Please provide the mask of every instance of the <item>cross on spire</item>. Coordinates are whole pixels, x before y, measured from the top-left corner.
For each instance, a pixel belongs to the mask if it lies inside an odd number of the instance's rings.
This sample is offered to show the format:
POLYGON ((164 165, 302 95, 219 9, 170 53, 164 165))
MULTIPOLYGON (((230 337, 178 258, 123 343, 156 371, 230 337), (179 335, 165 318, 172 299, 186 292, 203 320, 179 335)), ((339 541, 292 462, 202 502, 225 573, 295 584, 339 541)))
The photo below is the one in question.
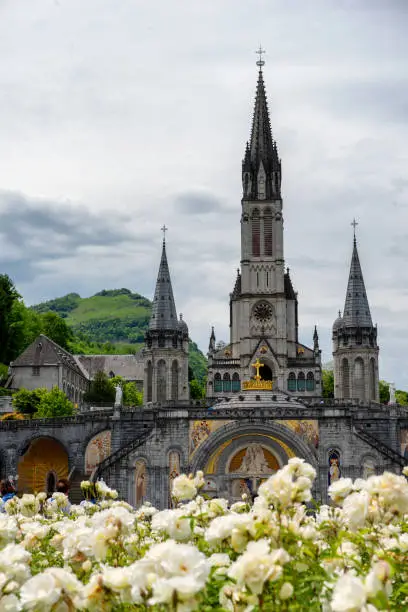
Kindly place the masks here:
POLYGON ((259 55, 259 59, 256 63, 256 65, 260 67, 260 70, 265 63, 266 62, 262 59, 262 55, 266 53, 264 49, 262 49, 261 44, 259 48, 255 53, 259 55))
POLYGON ((165 236, 167 230, 168 232, 168 228, 165 225, 165 224, 161 227, 161 231, 163 232, 163 242, 165 242, 165 236))
POLYGON ((352 224, 351 222, 351 224, 353 227, 354 240, 356 237, 356 226, 358 225, 358 221, 357 223, 354 217, 352 224))

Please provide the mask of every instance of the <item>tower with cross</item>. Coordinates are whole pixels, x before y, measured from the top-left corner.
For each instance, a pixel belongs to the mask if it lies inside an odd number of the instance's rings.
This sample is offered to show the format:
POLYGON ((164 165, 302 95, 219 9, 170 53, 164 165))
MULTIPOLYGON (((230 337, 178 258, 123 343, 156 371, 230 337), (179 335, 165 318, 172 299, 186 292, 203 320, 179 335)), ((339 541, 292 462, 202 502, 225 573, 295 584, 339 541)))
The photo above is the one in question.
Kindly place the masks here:
POLYGON ((333 325, 332 335, 334 371, 334 394, 337 399, 357 399, 362 402, 379 400, 379 383, 377 329, 373 324, 361 266, 358 252, 356 234, 357 222, 354 218, 351 224, 353 231, 353 245, 350 269, 343 314, 339 314, 333 325))
POLYGON ((188 327, 182 316, 178 319, 175 303, 166 249, 166 233, 168 229, 165 224, 160 228, 163 235, 161 257, 149 325, 145 338, 144 360, 145 364, 144 389, 144 397, 147 402, 160 403, 183 401, 189 400, 188 367, 189 338, 188 327))
POLYGON ((211 332, 209 358, 208 395, 240 389, 238 379, 244 383, 253 377, 252 364, 262 357, 262 381, 274 382, 274 388, 296 391, 298 385, 300 391, 305 394, 316 393, 316 381, 321 381, 321 355, 316 340, 312 349, 300 344, 298 336, 298 300, 289 273, 285 268, 284 239, 284 208, 281 190, 282 167, 277 144, 273 134, 264 79, 265 71, 265 50, 261 46, 256 50, 257 82, 249 139, 246 143, 242 165, 241 234, 241 250, 240 265, 230 297, 230 337, 228 346, 220 352, 216 351, 215 334, 211 332), (225 372, 230 360, 231 364, 230 370, 225 372))

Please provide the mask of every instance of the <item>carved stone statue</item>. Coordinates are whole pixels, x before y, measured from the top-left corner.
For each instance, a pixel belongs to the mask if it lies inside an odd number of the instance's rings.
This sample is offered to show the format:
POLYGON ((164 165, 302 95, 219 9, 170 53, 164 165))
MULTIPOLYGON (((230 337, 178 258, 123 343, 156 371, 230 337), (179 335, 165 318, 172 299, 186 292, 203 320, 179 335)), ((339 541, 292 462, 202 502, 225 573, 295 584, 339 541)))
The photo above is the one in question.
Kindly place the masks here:
POLYGON ((256 443, 252 443, 247 447, 246 452, 242 460, 241 466, 236 471, 250 474, 271 473, 272 471, 267 462, 265 458, 264 451, 261 445, 256 443))
POLYGON ((123 391, 121 386, 120 385, 116 385, 115 388, 116 392, 115 399, 115 406, 121 406, 122 404, 123 391))
POLYGON ((389 404, 395 404, 396 402, 396 395, 395 397, 396 389, 394 381, 389 384, 389 393, 390 395, 389 404))

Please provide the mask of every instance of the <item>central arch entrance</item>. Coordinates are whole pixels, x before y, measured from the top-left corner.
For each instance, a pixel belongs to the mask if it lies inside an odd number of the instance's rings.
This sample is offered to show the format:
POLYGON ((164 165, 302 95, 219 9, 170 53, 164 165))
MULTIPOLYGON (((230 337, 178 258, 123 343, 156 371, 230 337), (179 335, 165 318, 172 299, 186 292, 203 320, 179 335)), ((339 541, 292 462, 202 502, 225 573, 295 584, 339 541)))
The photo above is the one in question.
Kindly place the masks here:
POLYGON ((260 484, 287 463, 289 459, 296 456, 303 458, 313 466, 317 467, 317 458, 311 447, 296 433, 281 422, 257 423, 241 420, 228 422, 209 435, 207 439, 196 452, 190 467, 191 471, 203 470, 206 481, 211 484, 211 494, 227 498, 231 501, 239 500, 244 492, 255 496, 260 484))

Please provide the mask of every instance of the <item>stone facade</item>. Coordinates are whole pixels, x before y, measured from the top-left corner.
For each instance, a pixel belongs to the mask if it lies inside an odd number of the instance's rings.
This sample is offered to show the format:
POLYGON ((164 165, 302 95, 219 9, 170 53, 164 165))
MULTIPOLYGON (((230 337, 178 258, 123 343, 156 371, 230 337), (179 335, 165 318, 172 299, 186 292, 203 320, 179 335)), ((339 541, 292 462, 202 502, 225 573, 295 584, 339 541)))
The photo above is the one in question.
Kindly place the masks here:
POLYGON ((201 469, 205 472, 207 494, 237 498, 241 487, 257 487, 262 479, 268 476, 270 470, 254 472, 242 471, 242 462, 234 467, 231 462, 241 453, 242 458, 250 445, 256 445, 268 460, 272 456, 278 467, 286 463, 291 456, 300 456, 312 464, 318 472, 314 493, 317 499, 326 501, 330 466, 329 461, 334 452, 338 453, 341 476, 363 477, 368 468, 377 472, 388 470, 399 473, 406 460, 401 453, 401 446, 408 438, 408 411, 397 406, 366 405, 331 400, 321 403, 313 400, 308 404, 300 403, 286 394, 265 392, 244 392, 210 410, 205 407, 180 407, 170 404, 154 408, 139 408, 115 412, 87 414, 56 420, 0 422, 1 476, 19 474, 24 475, 24 490, 30 491, 42 484, 45 490, 51 472, 66 469, 74 483, 88 477, 95 458, 95 438, 102 437, 98 449, 101 469, 98 473, 126 499, 133 504, 146 499, 160 507, 169 507, 171 481, 174 471, 189 472, 201 469), (50 460, 48 447, 51 441, 61 447, 57 466, 50 460), (311 437, 297 427, 299 423, 314 423, 318 437, 311 437), (203 434, 192 445, 192 433, 198 422, 203 434), (37 450, 36 464, 30 467, 28 461, 34 445, 37 450), (109 457, 116 453, 116 459, 109 464, 109 457), (44 451, 43 460, 38 453, 38 447, 44 451))

